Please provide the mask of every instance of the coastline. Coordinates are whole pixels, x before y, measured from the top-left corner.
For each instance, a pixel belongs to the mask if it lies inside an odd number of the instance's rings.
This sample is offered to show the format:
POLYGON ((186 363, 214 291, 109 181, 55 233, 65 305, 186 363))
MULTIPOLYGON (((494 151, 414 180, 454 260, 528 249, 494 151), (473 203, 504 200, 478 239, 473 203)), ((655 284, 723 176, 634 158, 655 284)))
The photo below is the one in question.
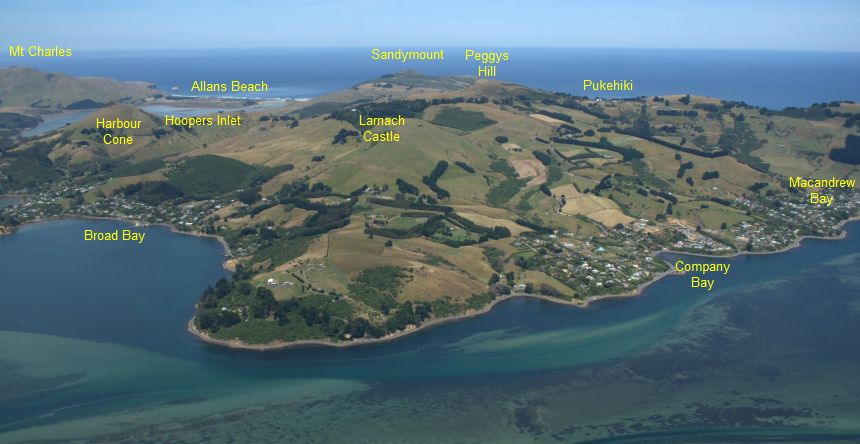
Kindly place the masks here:
MULTIPOLYGON (((586 309, 593 303, 607 300, 628 298, 638 296, 648 287, 669 275, 681 275, 670 266, 669 270, 656 275, 650 280, 641 284, 632 290, 621 293, 593 296, 580 301, 571 301, 538 294, 522 293, 514 293, 498 297, 479 310, 471 310, 459 315, 431 320, 417 326, 378 338, 364 338, 346 341, 313 340, 281 341, 262 344, 250 344, 237 339, 227 340, 213 338, 195 327, 193 316, 187 323, 187 332, 205 343, 237 350, 249 350, 262 352, 304 347, 321 346, 343 348, 389 342, 437 326, 452 322, 468 319, 485 314, 498 304, 511 299, 523 297, 538 299, 553 303, 586 309)), ((800 246, 805 239, 831 240, 844 239, 847 233, 843 228, 848 223, 860 221, 859 215, 840 222, 836 227, 841 230, 839 236, 801 236, 791 244, 779 250, 763 252, 738 252, 726 255, 711 255, 682 252, 665 249, 654 254, 668 253, 711 258, 730 258, 746 255, 764 255, 784 253, 800 246)), ((195 317, 197 307, 195 303, 195 317)))
POLYGON ((745 255, 766 255, 784 253, 800 246, 803 241, 808 239, 829 240, 837 240, 845 238, 847 234, 843 228, 848 223, 860 221, 860 215, 846 219, 840 222, 836 227, 841 232, 836 236, 822 236, 810 235, 800 236, 787 246, 777 250, 769 251, 752 251, 754 252, 741 251, 724 255, 711 255, 703 253, 698 253, 679 251, 668 249, 662 249, 655 254, 661 254, 665 253, 674 254, 680 254, 690 256, 710 258, 732 258, 745 255))
MULTIPOLYGON (((539 294, 523 293, 513 293, 496 298, 485 306, 477 310, 471 309, 464 313, 449 317, 434 319, 408 329, 377 338, 364 338, 347 341, 337 341, 313 339, 290 341, 279 341, 262 344, 250 344, 237 339, 227 340, 214 338, 196 328, 193 321, 196 315, 196 303, 194 316, 187 322, 186 328, 187 332, 203 342, 232 349, 243 350, 266 351, 315 346, 321 346, 341 348, 382 343, 395 340, 423 330, 448 323, 468 319, 487 313, 498 304, 511 299, 523 297, 538 299, 553 303, 586 309, 593 303, 607 300, 628 298, 638 296, 648 287, 668 275, 680 275, 670 265, 670 269, 656 275, 650 280, 639 285, 635 289, 624 292, 604 295, 591 296, 583 300, 566 300, 539 294)), ((223 238, 212 234, 184 232, 167 223, 144 223, 136 220, 112 217, 74 216, 72 217, 55 217, 30 220, 14 227, 6 233, 0 232, 0 236, 13 233, 19 228, 29 224, 60 220, 78 219, 91 220, 109 220, 136 224, 140 226, 157 226, 169 228, 171 233, 215 239, 224 248, 224 258, 232 258, 230 247, 223 238)), ((725 255, 711 255, 700 253, 692 253, 667 249, 659 250, 655 254, 665 253, 718 259, 738 257, 744 255, 764 255, 784 253, 800 246, 806 239, 833 240, 843 239, 848 233, 842 228, 848 223, 860 221, 860 215, 841 221, 836 227, 841 230, 838 236, 801 236, 789 245, 779 250, 755 252, 737 252, 725 255)), ((225 260, 221 265, 226 271, 235 271, 227 265, 230 260, 225 260)))
MULTIPOLYGON (((434 327, 449 323, 473 318, 487 313, 498 304, 516 298, 533 298, 557 304, 571 306, 584 309, 589 307, 593 303, 605 300, 629 298, 637 296, 649 286, 655 283, 667 275, 680 274, 670 270, 658 274, 652 279, 639 285, 634 289, 626 292, 604 295, 592 296, 584 300, 565 300, 539 294, 523 293, 513 293, 496 298, 488 304, 478 310, 470 309, 465 313, 449 317, 434 319, 408 329, 377 338, 362 338, 349 341, 309 340, 283 341, 261 344, 250 344, 237 339, 227 340, 214 338, 199 330, 194 325, 194 316, 187 322, 187 331, 205 343, 241 350, 268 351, 315 346, 322 346, 342 348, 389 342, 434 327)), ((195 316, 197 307, 195 303, 195 316)))
MULTIPOLYGON (((13 234, 19 229, 27 225, 44 222, 79 219, 86 220, 105 220, 122 222, 144 227, 150 226, 168 228, 171 233, 190 236, 215 239, 223 248, 223 257, 228 258, 232 258, 232 252, 227 242, 221 236, 203 233, 187 232, 179 230, 173 225, 165 223, 148 223, 137 220, 124 218, 91 216, 75 215, 77 216, 40 218, 26 221, 13 227, 8 227, 7 231, 0 230, 0 236, 13 234)), ((227 265, 230 259, 228 259, 222 262, 222 268, 231 272, 236 270, 227 265)))

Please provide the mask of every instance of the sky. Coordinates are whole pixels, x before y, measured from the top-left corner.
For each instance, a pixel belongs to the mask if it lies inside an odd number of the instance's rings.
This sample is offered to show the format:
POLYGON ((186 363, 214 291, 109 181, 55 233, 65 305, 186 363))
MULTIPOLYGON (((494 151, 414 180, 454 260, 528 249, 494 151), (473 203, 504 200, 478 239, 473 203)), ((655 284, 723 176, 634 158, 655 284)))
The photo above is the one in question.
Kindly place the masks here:
POLYGON ((860 51, 860 0, 724 0, 716 1, 620 0, 556 1, 542 0, 497 1, 439 0, 428 2, 356 0, 302 1, 240 1, 192 0, 104 1, 4 0, 0 17, 0 47, 16 44, 67 47, 82 50, 314 47, 444 48, 449 47, 477 47, 497 49, 511 47, 664 48, 829 51, 860 51))

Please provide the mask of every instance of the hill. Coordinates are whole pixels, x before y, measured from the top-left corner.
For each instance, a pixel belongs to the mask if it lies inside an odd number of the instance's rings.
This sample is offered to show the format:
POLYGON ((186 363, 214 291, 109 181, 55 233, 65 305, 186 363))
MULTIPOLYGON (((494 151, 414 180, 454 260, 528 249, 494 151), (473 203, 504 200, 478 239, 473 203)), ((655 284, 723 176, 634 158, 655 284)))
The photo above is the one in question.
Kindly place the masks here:
POLYGON ((0 109, 14 108, 19 111, 40 112, 54 112, 64 110, 96 108, 112 102, 139 103, 142 99, 160 94, 151 83, 139 82, 122 82, 106 78, 76 78, 57 73, 47 73, 21 67, 0 68, 0 109))
POLYGON ((838 104, 780 114, 741 103, 685 95, 604 101, 542 91, 496 81, 430 77, 408 72, 384 77, 304 103, 290 103, 283 109, 241 114, 241 126, 165 126, 163 119, 127 105, 112 105, 59 132, 21 143, 0 156, 0 173, 9 177, 4 190, 64 197, 57 203, 15 217, 73 214, 122 216, 220 236, 229 244, 238 268, 234 277, 203 294, 196 319, 197 330, 213 338, 261 343, 313 338, 334 341, 381 337, 436 319, 480 309, 498 297, 512 292, 538 294, 580 304, 604 295, 631 292, 667 268, 653 253, 664 248, 710 254, 775 250, 791 244, 801 235, 834 235, 837 224, 860 207, 855 190, 828 190, 836 203, 822 207, 810 206, 807 190, 789 189, 787 176, 860 178, 858 167, 830 159, 857 136, 856 119, 838 104), (117 132, 135 137, 132 145, 105 145, 94 127, 96 117, 142 121, 139 128, 117 132), (380 134, 395 131, 399 142, 367 141, 365 132, 380 134), (376 126, 361 125, 369 117, 384 119, 376 126))
POLYGON ((421 74, 413 70, 404 71, 386 74, 377 79, 359 84, 357 89, 373 87, 390 89, 394 90, 401 89, 413 90, 417 89, 422 91, 426 90, 445 91, 450 91, 459 90, 467 87, 475 82, 474 78, 463 76, 429 76, 421 74))

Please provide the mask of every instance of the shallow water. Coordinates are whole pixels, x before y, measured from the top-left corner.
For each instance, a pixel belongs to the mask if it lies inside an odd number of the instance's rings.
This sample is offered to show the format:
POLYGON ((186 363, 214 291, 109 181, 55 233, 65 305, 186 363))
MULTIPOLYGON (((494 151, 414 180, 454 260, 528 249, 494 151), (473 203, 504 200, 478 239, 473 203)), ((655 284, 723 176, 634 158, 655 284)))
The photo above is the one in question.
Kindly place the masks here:
POLYGON ((162 104, 144 105, 141 109, 157 116, 161 116, 167 114, 172 114, 178 117, 193 117, 217 114, 221 111, 228 112, 242 111, 247 112, 256 112, 283 108, 288 102, 281 100, 268 100, 257 102, 256 104, 248 106, 235 106, 222 108, 214 107, 190 107, 174 106, 162 104))
POLYGON ((691 441, 860 438, 860 343, 855 332, 860 328, 860 225, 850 225, 846 240, 808 242, 786 254, 734 258, 729 276, 720 277, 711 293, 690 289, 688 277, 671 276, 649 287, 641 297, 601 302, 585 310, 529 299, 513 299, 474 319, 439 326, 389 343, 342 349, 312 347, 264 353, 228 350, 198 342, 183 330, 201 289, 224 274, 220 247, 212 240, 175 234, 158 227, 148 227, 144 245, 82 242, 82 228, 115 229, 125 225, 114 221, 56 221, 25 226, 13 236, 0 237, 0 352, 0 442, 99 436, 108 440, 199 441, 203 439, 253 441, 380 442, 489 441, 500 442, 616 440, 691 441))
MULTIPOLYGON (((181 107, 161 104, 155 105, 146 105, 139 107, 145 111, 158 116, 166 114, 172 114, 178 117, 192 117, 216 114, 221 111, 228 112, 235 111, 256 112, 270 110, 276 110, 285 106, 286 102, 282 101, 266 100, 250 106, 239 106, 222 108, 202 107, 181 107)), ((97 108, 77 111, 71 111, 53 114, 46 114, 42 116, 42 121, 36 126, 20 132, 20 137, 30 137, 39 136, 82 120, 98 111, 97 108)))
POLYGON ((89 109, 85 110, 71 111, 52 114, 46 114, 42 115, 42 121, 34 127, 26 129, 19 134, 23 137, 29 137, 38 136, 74 123, 80 121, 96 111, 95 109, 89 109))

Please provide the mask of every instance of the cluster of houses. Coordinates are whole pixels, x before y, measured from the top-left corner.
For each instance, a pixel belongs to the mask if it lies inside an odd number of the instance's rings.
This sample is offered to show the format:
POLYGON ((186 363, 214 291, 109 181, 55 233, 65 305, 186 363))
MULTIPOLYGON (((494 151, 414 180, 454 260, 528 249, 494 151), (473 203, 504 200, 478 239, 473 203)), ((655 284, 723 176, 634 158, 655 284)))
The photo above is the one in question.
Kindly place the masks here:
POLYGON ((641 284, 650 281, 654 275, 667 269, 667 265, 663 262, 655 259, 652 255, 655 248, 644 237, 632 230, 624 229, 605 233, 603 237, 594 237, 588 240, 578 240, 564 234, 528 235, 521 236, 514 241, 513 245, 521 249, 525 259, 519 261, 522 266, 540 271, 563 283, 582 297, 594 295, 625 292, 633 290, 641 284))
POLYGON ((741 208, 767 217, 766 221, 760 220, 740 223, 728 229, 736 238, 738 244, 742 246, 749 244, 749 249, 756 251, 765 251, 782 249, 794 243, 799 237, 804 235, 837 236, 841 231, 839 226, 846 217, 855 216, 860 212, 860 193, 851 190, 836 192, 833 204, 829 206, 811 205, 807 195, 802 193, 795 194, 785 193, 775 197, 752 196, 748 198, 739 198, 736 203, 741 208), (775 198, 779 201, 780 205, 774 205, 775 198))
POLYGON ((728 254, 736 251, 735 247, 719 241, 715 237, 719 235, 716 231, 704 229, 704 232, 699 232, 686 226, 674 226, 670 227, 684 236, 671 244, 671 249, 677 251, 684 251, 700 253, 717 254, 728 254))
POLYGON ((93 190, 95 186, 75 186, 65 183, 58 183, 43 188, 37 191, 22 190, 21 194, 25 195, 21 204, 0 210, 6 215, 14 217, 20 221, 54 218, 68 216, 100 217, 139 221, 143 223, 157 223, 168 224, 185 231, 200 231, 205 225, 206 219, 215 211, 230 203, 231 199, 213 199, 180 205, 168 205, 152 206, 118 194, 86 203, 84 195, 93 190))
POLYGON ((655 239, 643 234, 648 221, 635 221, 625 228, 611 230, 586 240, 575 239, 568 233, 536 235, 532 233, 521 235, 512 244, 520 250, 520 266, 541 271, 566 285, 582 297, 633 290, 639 285, 652 279, 655 274, 667 270, 667 265, 653 256, 654 252, 665 248, 675 250, 721 255, 745 249, 756 251, 771 251, 787 247, 804 235, 834 236, 840 232, 839 224, 847 217, 860 214, 860 194, 852 190, 839 193, 831 206, 812 205, 803 199, 804 195, 786 193, 775 196, 754 196, 736 199, 734 205, 757 216, 722 230, 697 230, 683 225, 663 227, 671 235, 672 243, 665 245, 655 243, 655 239), (781 204, 773 205, 777 199, 781 204))

